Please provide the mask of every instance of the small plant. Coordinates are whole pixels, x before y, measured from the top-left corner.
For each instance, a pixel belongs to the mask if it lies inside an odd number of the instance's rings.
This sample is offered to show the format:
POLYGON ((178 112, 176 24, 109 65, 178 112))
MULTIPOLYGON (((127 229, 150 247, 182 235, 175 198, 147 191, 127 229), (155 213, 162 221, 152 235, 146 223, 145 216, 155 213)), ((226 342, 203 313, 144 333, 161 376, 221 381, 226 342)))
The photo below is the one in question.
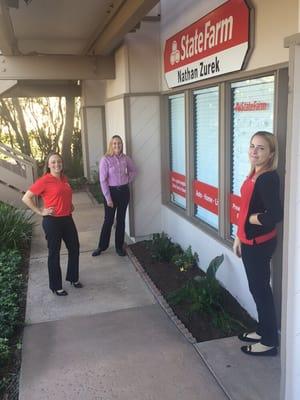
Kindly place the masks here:
POLYGON ((8 342, 8 339, 4 338, 0 338, 0 367, 3 367, 8 360, 10 355, 10 350, 8 342))
POLYGON ((213 324, 227 334, 231 332, 233 327, 238 325, 244 328, 240 322, 233 319, 224 311, 222 304, 222 294, 220 285, 216 277, 217 270, 223 262, 225 256, 221 255, 214 258, 210 263, 205 276, 198 275, 193 279, 189 280, 183 287, 169 295, 168 298, 171 304, 178 304, 182 302, 188 302, 191 314, 195 312, 202 312, 211 315, 213 324))
POLYGON ((74 191, 77 190, 81 190, 79 189, 85 188, 85 187, 87 183, 87 179, 85 177, 81 176, 82 177, 74 178, 69 178, 68 180, 70 185, 74 191))
POLYGON ((194 266, 196 265, 199 260, 198 254, 196 252, 192 254, 192 249, 190 245, 186 250, 182 253, 175 254, 172 258, 172 261, 176 266, 180 272, 186 272, 194 266))
POLYGON ((150 246, 151 248, 152 258, 158 261, 163 261, 170 262, 174 256, 175 254, 182 253, 182 249, 181 248, 178 244, 174 244, 166 233, 162 232, 161 234, 157 233, 153 234, 153 238, 150 246))
POLYGON ((0 202, 0 250, 23 248, 25 244, 29 242, 31 238, 33 225, 32 216, 27 211, 18 209, 11 206, 7 204, 0 202))

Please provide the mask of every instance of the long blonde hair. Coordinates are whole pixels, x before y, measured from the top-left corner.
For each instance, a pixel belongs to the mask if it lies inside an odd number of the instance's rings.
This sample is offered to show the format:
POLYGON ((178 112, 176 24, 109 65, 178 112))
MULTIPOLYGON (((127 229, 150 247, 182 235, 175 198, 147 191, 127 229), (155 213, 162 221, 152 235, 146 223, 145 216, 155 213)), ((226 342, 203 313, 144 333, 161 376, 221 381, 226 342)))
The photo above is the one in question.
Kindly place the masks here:
POLYGON ((110 139, 107 151, 105 154, 105 156, 112 156, 114 153, 112 148, 112 144, 114 139, 119 139, 121 142, 122 146, 121 151, 121 155, 123 152, 123 143, 122 139, 119 135, 115 135, 110 139))
MULTIPOLYGON (((271 156, 266 166, 263 170, 262 172, 271 171, 276 170, 278 165, 278 142, 276 136, 270 132, 264 131, 259 131, 255 133, 251 137, 250 141, 250 145, 255 136, 259 136, 266 140, 269 146, 271 156)), ((250 176, 254 173, 255 167, 251 165, 250 174, 249 173, 250 176)))

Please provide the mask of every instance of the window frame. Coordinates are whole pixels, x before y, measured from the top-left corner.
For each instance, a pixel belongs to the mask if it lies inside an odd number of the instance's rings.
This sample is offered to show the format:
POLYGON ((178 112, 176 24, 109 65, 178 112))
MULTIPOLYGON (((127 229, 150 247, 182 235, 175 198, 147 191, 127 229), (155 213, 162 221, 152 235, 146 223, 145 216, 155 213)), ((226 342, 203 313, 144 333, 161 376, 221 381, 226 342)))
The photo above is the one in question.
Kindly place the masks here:
MULTIPOLYGON (((284 78, 280 78, 283 71, 287 69, 288 65, 284 63, 271 67, 267 67, 252 71, 242 71, 217 78, 209 79, 209 81, 202 81, 189 85, 164 92, 161 97, 162 155, 162 201, 163 205, 169 208, 215 239, 228 247, 232 247, 233 240, 230 234, 230 194, 231 172, 230 168, 231 162, 232 121, 231 104, 231 84, 237 82, 274 75, 274 133, 277 137, 279 142, 283 142, 284 129, 278 129, 279 122, 277 117, 286 111, 283 110, 284 105, 278 101, 280 93, 283 89, 283 84, 284 78), (192 184, 195 174, 195 161, 196 157, 195 150, 193 100, 193 93, 198 90, 204 89, 218 86, 219 94, 219 135, 218 137, 219 153, 218 157, 219 163, 219 226, 217 230, 194 215, 193 189, 192 184), (169 145, 170 133, 168 123, 169 119, 168 110, 168 97, 180 93, 184 93, 185 97, 185 132, 186 138, 185 142, 186 160, 186 209, 182 209, 169 201, 170 191, 169 183, 166 177, 170 163, 169 145)), ((284 153, 280 158, 284 159, 284 153)))

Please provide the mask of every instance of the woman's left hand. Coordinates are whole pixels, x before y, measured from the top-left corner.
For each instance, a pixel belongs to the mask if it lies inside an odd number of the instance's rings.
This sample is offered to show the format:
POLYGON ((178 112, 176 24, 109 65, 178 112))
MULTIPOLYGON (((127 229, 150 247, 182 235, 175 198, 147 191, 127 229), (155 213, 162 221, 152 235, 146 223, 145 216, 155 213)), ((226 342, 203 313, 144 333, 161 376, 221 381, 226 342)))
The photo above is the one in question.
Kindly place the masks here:
POLYGON ((249 217, 249 223, 251 224, 258 225, 262 225, 258 219, 257 216, 260 214, 258 213, 254 214, 251 214, 249 217))

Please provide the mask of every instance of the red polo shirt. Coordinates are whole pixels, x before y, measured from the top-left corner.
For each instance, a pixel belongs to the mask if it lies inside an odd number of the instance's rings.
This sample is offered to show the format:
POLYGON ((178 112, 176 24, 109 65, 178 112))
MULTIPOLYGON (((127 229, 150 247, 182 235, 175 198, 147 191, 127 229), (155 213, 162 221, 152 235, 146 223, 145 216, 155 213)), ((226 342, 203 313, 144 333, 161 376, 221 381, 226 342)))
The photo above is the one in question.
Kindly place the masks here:
POLYGON ((63 175, 59 178, 47 173, 37 180, 29 189, 33 194, 37 196, 41 196, 43 200, 45 208, 54 207, 54 211, 53 216, 59 217, 71 215, 72 211, 72 190, 68 182, 67 178, 63 175))

